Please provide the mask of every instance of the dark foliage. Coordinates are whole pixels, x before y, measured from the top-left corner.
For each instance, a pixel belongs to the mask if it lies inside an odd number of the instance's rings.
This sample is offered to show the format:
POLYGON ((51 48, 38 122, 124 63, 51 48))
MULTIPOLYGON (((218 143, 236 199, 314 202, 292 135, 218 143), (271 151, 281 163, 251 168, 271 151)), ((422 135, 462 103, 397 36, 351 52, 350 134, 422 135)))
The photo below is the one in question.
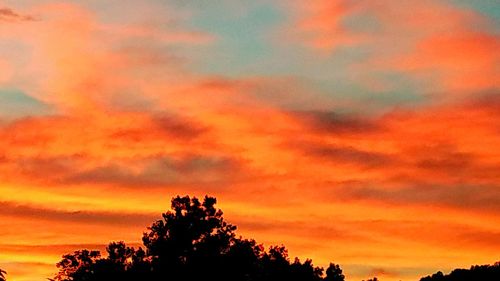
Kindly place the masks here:
POLYGON ((326 281, 344 281, 345 277, 343 274, 342 270, 339 265, 338 265, 331 263, 330 264, 326 271, 326 277, 323 279, 326 281))
POLYGON ((0 281, 6 281, 6 272, 4 270, 0 269, 0 281))
POLYGON ((331 263, 325 274, 323 269, 313 265, 311 260, 300 261, 297 257, 292 263, 284 246, 274 246, 267 251, 253 240, 236 237, 236 227, 224 221, 222 211, 215 208, 216 198, 205 197, 203 202, 187 196, 173 198, 171 206, 172 210, 162 215, 164 219, 154 222, 143 235, 144 248, 135 249, 127 246, 122 242, 111 243, 107 248, 107 256, 103 258, 98 251, 81 250, 64 256, 57 266, 60 272, 54 277, 53 281, 89 281, 122 280, 164 281, 173 280, 268 281, 282 280, 295 281, 344 281, 344 276, 339 266, 331 263))
MULTIPOLYGON (((215 208, 216 198, 205 197, 203 202, 187 196, 172 198, 171 211, 162 214, 162 219, 153 223, 142 236, 144 247, 136 249, 126 246, 124 242, 114 242, 108 245, 105 258, 97 251, 82 250, 64 256, 57 265, 59 272, 52 281, 107 281, 111 280, 132 281, 175 281, 179 280, 234 281, 344 281, 345 277, 339 265, 331 263, 327 269, 315 267, 310 259, 301 262, 297 257, 291 262, 285 246, 274 246, 266 250, 254 240, 237 237, 235 233, 236 227, 224 221, 222 211, 215 208)), ((423 278, 419 281, 467 281, 476 280, 487 281, 500 280, 500 262, 493 265, 473 266, 469 270, 457 269, 446 275, 440 272, 423 278)), ((5 281, 5 272, 0 270, 0 281, 5 281)), ((366 281, 379 281, 375 277, 366 281)))
POLYGON ((471 280, 490 281, 496 281, 500 280, 500 261, 492 265, 480 265, 473 266, 469 269, 455 269, 449 274, 445 276, 442 272, 438 272, 430 276, 425 277, 420 279, 420 281, 467 281, 471 280))

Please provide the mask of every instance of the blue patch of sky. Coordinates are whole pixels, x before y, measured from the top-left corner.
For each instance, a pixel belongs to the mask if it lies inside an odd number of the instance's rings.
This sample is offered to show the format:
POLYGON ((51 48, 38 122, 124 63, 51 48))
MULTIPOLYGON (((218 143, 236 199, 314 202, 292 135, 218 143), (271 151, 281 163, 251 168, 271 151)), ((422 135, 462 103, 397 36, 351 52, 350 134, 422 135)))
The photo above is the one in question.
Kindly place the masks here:
POLYGON ((208 74, 218 74, 228 76, 238 76, 252 73, 268 73, 262 66, 261 62, 265 61, 272 58, 277 50, 273 48, 269 35, 268 30, 280 22, 283 16, 276 7, 259 2, 243 4, 239 6, 234 5, 230 6, 225 5, 225 1, 216 1, 211 5, 199 5, 195 8, 199 9, 193 19, 192 24, 198 28, 215 35, 218 40, 199 54, 191 54, 202 59, 201 64, 197 65, 196 70, 208 74))
POLYGON ((460 7, 468 9, 473 9, 484 15, 489 17, 493 21, 494 25, 492 28, 497 32, 500 32, 500 0, 448 0, 452 2, 451 3, 455 4, 460 7))
MULTIPOLYGON (((290 22, 287 11, 268 0, 260 0, 240 2, 225 0, 201 1, 184 0, 170 0, 165 2, 165 8, 184 13, 188 11, 191 15, 174 23, 182 29, 197 30, 214 35, 217 40, 207 45, 190 45, 170 46, 169 50, 174 51, 175 55, 185 59, 191 69, 199 74, 237 78, 242 77, 295 77, 310 84, 311 89, 322 99, 341 100, 370 100, 372 104, 379 104, 383 107, 407 103, 412 104, 419 101, 418 86, 408 78, 400 75, 398 80, 385 79, 389 77, 394 78, 395 73, 380 74, 370 72, 369 68, 355 75, 349 70, 350 66, 361 62, 372 54, 374 46, 340 47, 330 57, 316 54, 298 41, 279 38, 286 35, 284 30, 290 22), (363 75, 383 76, 382 80, 391 82, 387 90, 375 92, 358 79, 363 75)), ((375 19, 361 14, 349 19, 344 23, 348 29, 358 32, 376 32, 379 27, 375 19)), ((117 2, 113 1, 106 5, 93 0, 92 5, 100 6, 103 10, 100 15, 110 21, 120 21, 122 16, 129 13, 129 8, 117 13, 113 8, 117 2)), ((140 20, 145 15, 132 15, 126 22, 140 20)), ((158 4, 162 1, 150 0, 158 4)))
POLYGON ((17 118, 21 117, 43 115, 50 114, 51 110, 50 106, 38 100, 27 95, 21 91, 17 90, 9 89, 0 89, 0 117, 5 118, 17 118))
MULTIPOLYGON (((269 77, 295 77, 309 83, 314 92, 322 99, 343 100, 363 100, 378 101, 371 104, 382 107, 408 104, 412 105, 421 102, 422 96, 418 94, 418 85, 403 75, 399 75, 397 80, 393 79, 397 73, 371 74, 369 69, 364 70, 358 75, 353 75, 350 66, 362 62, 372 54, 374 46, 347 46, 338 48, 332 55, 318 55, 299 42, 287 39, 280 41, 279 36, 284 36, 281 29, 287 24, 289 19, 283 10, 268 2, 259 1, 241 6, 233 6, 228 8, 225 1, 216 1, 209 5, 198 4, 193 6, 197 9, 192 24, 195 28, 214 34, 218 39, 214 44, 206 48, 184 49, 185 55, 191 58, 195 58, 193 69, 199 73, 207 75, 217 75, 236 78, 252 76, 269 77), (375 92, 359 81, 359 75, 378 75, 383 80, 390 82, 388 89, 375 92)), ((349 28, 359 32, 375 32, 379 27, 375 19, 359 15, 345 23, 349 28)))
MULTIPOLYGON (((294 77, 306 82, 320 100, 361 100, 380 101, 370 103, 382 106, 392 106, 393 104, 412 103, 419 98, 408 79, 400 79, 401 83, 391 82, 392 87, 382 92, 375 92, 358 80, 360 75, 371 75, 368 69, 354 75, 349 69, 350 65, 360 63, 371 54, 373 46, 341 47, 328 57, 316 54, 300 42, 285 38, 287 29, 291 21, 287 10, 270 0, 241 1, 223 0, 202 1, 198 0, 148 0, 160 9, 165 8, 168 17, 174 16, 173 24, 181 30, 196 30, 213 35, 217 40, 207 45, 170 45, 166 51, 171 52, 182 60, 194 72, 203 75, 237 78, 244 77, 294 77), (174 13, 180 14, 177 18, 174 13)), ((98 14, 100 21, 120 23, 140 23, 147 15, 131 12, 129 5, 119 5, 121 1, 113 0, 105 3, 95 0, 91 0, 85 4, 92 6, 98 14)), ((345 27, 357 32, 376 32, 379 27, 375 19, 362 14, 346 19, 345 27)), ((297 104, 292 101, 283 101, 283 104, 297 104)))

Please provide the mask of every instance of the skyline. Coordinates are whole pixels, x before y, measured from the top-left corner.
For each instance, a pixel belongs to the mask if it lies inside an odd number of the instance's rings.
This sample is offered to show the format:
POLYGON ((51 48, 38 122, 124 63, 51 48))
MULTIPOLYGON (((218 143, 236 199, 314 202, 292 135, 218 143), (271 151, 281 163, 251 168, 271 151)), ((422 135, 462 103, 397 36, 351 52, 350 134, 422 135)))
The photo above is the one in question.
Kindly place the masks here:
POLYGON ((63 254, 84 247, 102 249, 110 241, 123 241, 136 246, 141 233, 168 208, 170 198, 177 195, 214 196, 228 221, 238 226, 238 233, 266 245, 285 244, 293 257, 312 258, 316 265, 325 266, 331 261, 341 265, 348 280, 361 280, 376 276, 383 281, 413 280, 436 271, 496 262, 500 248, 500 52, 500 5, 494 1, 429 0, 387 1, 318 0, 313 2, 276 0, 236 1, 225 0, 203 1, 150 0, 70 1, 25 0, 0 2, 0 260, 0 267, 8 272, 9 281, 35 281, 56 274, 55 264, 63 254))

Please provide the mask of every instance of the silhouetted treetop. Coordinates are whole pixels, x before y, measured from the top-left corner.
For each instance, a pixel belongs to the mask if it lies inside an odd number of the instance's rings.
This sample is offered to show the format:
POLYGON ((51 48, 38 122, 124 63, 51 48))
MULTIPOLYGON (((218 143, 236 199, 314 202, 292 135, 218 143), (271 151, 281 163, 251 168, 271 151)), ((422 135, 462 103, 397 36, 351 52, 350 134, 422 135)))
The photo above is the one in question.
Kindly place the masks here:
POLYGON ((171 280, 270 281, 280 280, 299 281, 344 281, 342 271, 338 265, 331 264, 324 277, 322 268, 314 266, 310 259, 302 262, 296 257, 292 263, 284 246, 271 246, 267 252, 263 246, 250 239, 244 239, 235 235, 236 227, 226 222, 223 217, 223 212, 215 207, 216 198, 206 196, 202 202, 196 198, 178 196, 171 200, 171 210, 162 214, 162 219, 155 222, 143 233, 142 240, 145 248, 135 249, 127 246, 122 242, 114 242, 108 245, 106 258, 97 251, 80 250, 65 256, 57 265, 59 272, 53 280, 58 281, 149 280, 171 280))
POLYGON ((153 257, 154 260, 160 260, 165 263, 180 262, 185 261, 186 257, 196 251, 209 250, 205 248, 209 243, 212 247, 216 246, 220 248, 211 250, 221 250, 229 245, 230 240, 234 237, 234 231, 236 227, 226 223, 222 217, 222 211, 215 209, 216 199, 211 197, 205 197, 203 204, 196 198, 191 198, 187 197, 177 197, 172 200, 171 207, 173 211, 169 211, 163 214, 163 220, 156 221, 143 235, 143 242, 149 256, 153 257))
MULTIPOLYGON (((216 198, 206 196, 202 201, 188 196, 172 198, 170 210, 162 214, 162 218, 154 222, 143 234, 142 240, 145 248, 128 247, 124 242, 113 242, 108 245, 104 257, 99 251, 81 250, 63 256, 57 267, 59 271, 52 281, 107 281, 111 280, 130 281, 176 281, 180 280, 193 281, 333 281, 346 281, 343 272, 339 265, 331 263, 327 269, 314 266, 312 260, 307 259, 303 262, 298 258, 290 260, 287 249, 283 246, 272 246, 266 251, 262 245, 251 239, 245 239, 236 235, 236 226, 227 223, 223 217, 223 212, 215 207, 216 198)), ((500 262, 490 266, 473 266, 470 270, 460 269, 454 270, 448 275, 439 272, 431 276, 424 277, 420 281, 463 281, 467 280, 496 281, 500 280, 500 262)), ((4 272, 0 270, 0 281, 5 281, 4 272)), ((379 281, 376 277, 366 281, 379 281)))
POLYGON ((326 276, 324 280, 327 281, 344 281, 345 279, 345 275, 344 277, 343 272, 339 265, 332 263, 330 263, 330 264, 326 271, 326 276))
POLYGON ((0 281, 6 281, 6 277, 5 274, 6 276, 6 271, 5 271, 1 269, 0 270, 0 281))
POLYGON ((441 272, 440 271, 430 276, 425 277, 420 279, 420 281, 467 281, 471 280, 490 281, 496 281, 500 280, 500 262, 496 262, 495 264, 491 265, 477 265, 473 266, 469 269, 457 269, 453 270, 450 274, 446 275, 441 272))

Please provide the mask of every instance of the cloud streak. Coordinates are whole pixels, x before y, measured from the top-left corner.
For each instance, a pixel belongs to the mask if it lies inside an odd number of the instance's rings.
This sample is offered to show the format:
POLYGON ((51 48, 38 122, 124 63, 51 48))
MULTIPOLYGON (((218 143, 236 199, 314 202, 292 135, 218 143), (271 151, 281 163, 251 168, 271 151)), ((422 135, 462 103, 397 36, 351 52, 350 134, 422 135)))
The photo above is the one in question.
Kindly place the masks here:
POLYGON ((20 14, 13 10, 7 7, 0 7, 0 22, 15 22, 30 21, 34 21, 37 19, 33 16, 29 15, 24 15, 20 14))
POLYGON ((20 205, 13 202, 0 202, 2 209, 0 212, 0 216, 29 218, 39 220, 45 220, 54 223, 61 223, 92 224, 97 225, 101 224, 108 225, 120 225, 125 226, 131 224, 147 224, 153 221, 157 215, 149 214, 134 214, 102 212, 82 211, 71 211, 48 209, 24 205, 20 205))

